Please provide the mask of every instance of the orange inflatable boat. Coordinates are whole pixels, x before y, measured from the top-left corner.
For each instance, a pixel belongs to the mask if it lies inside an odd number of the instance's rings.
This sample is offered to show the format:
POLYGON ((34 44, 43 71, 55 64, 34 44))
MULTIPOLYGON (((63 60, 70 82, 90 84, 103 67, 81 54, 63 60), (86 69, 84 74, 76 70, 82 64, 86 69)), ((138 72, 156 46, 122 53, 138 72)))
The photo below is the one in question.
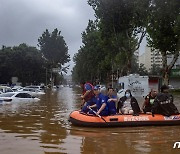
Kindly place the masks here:
POLYGON ((106 116, 100 117, 102 116, 93 116, 85 114, 83 114, 78 111, 74 111, 70 113, 69 121, 74 125, 80 126, 97 127, 114 127, 133 126, 156 126, 175 125, 180 125, 180 114, 176 115, 169 116, 169 117, 157 114, 156 114, 153 116, 149 114, 141 114, 137 116, 129 115, 120 115, 106 116))

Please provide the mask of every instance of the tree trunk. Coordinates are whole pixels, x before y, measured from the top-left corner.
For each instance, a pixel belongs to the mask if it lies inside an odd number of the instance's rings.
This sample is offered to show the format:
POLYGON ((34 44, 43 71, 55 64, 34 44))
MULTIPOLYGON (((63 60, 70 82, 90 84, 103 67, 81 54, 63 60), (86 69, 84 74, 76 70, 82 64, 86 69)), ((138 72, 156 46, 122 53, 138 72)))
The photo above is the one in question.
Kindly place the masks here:
POLYGON ((167 71, 164 72, 163 81, 163 85, 169 85, 169 72, 167 71))
POLYGON ((162 79, 162 84, 165 85, 163 84, 168 85, 169 83, 169 76, 168 71, 167 60, 167 56, 166 52, 161 52, 162 54, 162 60, 163 70, 162 74, 163 72, 162 79))
POLYGON ((162 83, 166 85, 170 84, 169 83, 169 78, 171 70, 177 60, 179 56, 179 51, 176 51, 172 60, 168 66, 167 63, 167 56, 166 52, 160 52, 162 53, 162 57, 163 69, 163 82, 162 83))
POLYGON ((131 64, 132 59, 132 55, 131 51, 128 51, 127 54, 127 74, 128 76, 131 72, 132 67, 131 64))
POLYGON ((127 66, 127 74, 128 76, 131 72, 131 61, 128 57, 127 66))

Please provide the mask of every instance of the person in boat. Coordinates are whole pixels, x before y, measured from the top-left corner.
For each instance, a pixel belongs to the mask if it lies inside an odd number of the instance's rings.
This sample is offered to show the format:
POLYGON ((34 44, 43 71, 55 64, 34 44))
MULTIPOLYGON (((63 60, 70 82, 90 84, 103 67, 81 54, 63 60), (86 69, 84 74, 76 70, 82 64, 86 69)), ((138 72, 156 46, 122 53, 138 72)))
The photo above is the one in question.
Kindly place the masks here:
POLYGON ((113 96, 114 90, 112 87, 109 87, 108 90, 106 97, 105 95, 106 99, 109 112, 109 115, 113 115, 117 114, 116 104, 117 102, 118 101, 116 96, 114 94, 113 96))
POLYGON ((87 82, 85 83, 83 80, 80 84, 81 87, 83 91, 82 92, 81 98, 82 100, 81 105, 82 107, 81 112, 87 113, 89 110, 87 107, 87 106, 95 104, 96 103, 93 103, 94 92, 93 91, 93 85, 87 82))
POLYGON ((129 114, 138 115, 140 112, 140 108, 137 101, 135 97, 133 97, 130 90, 129 89, 125 91, 125 95, 119 99, 118 105, 117 108, 117 112, 121 114, 129 114))
MULTIPOLYGON (((107 116, 109 112, 108 113, 108 108, 105 96, 100 92, 100 88, 97 86, 95 86, 94 89, 94 95, 95 93, 94 100, 95 104, 87 107, 90 108, 88 107, 92 108, 96 113, 96 115, 105 116, 107 116)), ((90 114, 94 114, 94 111, 93 113, 91 109, 88 113, 90 114)))
POLYGON ((157 90, 153 88, 152 88, 149 94, 146 96, 142 106, 142 111, 145 113, 151 113, 152 109, 152 107, 154 104, 155 97, 157 96, 157 90))
POLYGON ((174 100, 172 95, 170 94, 169 93, 169 87, 167 85, 163 85, 161 88, 161 93, 159 93, 156 97, 154 101, 154 105, 152 107, 152 112, 153 116, 155 114, 161 114, 165 116, 168 116, 179 114, 179 112, 177 108, 174 104, 173 102, 174 100))

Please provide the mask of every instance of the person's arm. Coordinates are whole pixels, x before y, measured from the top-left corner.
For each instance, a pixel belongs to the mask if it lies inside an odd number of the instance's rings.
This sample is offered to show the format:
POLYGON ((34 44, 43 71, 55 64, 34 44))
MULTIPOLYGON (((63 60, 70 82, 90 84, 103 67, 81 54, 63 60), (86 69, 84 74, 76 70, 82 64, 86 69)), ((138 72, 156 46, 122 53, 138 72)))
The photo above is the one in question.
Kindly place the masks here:
POLYGON ((159 105, 159 101, 158 96, 157 96, 154 101, 154 103, 151 110, 152 114, 153 117, 154 115, 155 114, 157 110, 159 105))
POLYGON ((92 105, 87 107, 90 108, 88 107, 92 108, 95 108, 96 106, 96 104, 92 105))
POLYGON ((83 98, 81 101, 81 107, 85 104, 85 100, 83 98))
POLYGON ((113 101, 117 103, 118 99, 116 98, 111 98, 107 100, 109 102, 113 101))
POLYGON ((144 108, 146 103, 146 100, 145 100, 142 105, 141 110, 143 111, 144 108))
POLYGON ((97 113, 98 116, 105 107, 106 107, 106 103, 103 103, 97 113))
POLYGON ((83 99, 89 94, 91 90, 87 90, 84 95, 81 96, 82 100, 83 99))
POLYGON ((142 106, 141 108, 142 112, 145 107, 147 103, 148 99, 149 98, 145 98, 145 99, 142 105, 142 106))

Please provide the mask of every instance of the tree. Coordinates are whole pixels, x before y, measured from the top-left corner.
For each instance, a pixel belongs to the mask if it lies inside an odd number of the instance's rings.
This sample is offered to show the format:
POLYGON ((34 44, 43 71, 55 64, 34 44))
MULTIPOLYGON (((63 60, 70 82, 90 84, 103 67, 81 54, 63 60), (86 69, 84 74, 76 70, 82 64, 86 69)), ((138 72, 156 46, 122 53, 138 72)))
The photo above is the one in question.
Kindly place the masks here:
POLYGON ((147 10, 149 2, 148 0, 142 1, 144 2, 138 0, 134 1, 129 0, 127 1, 121 0, 117 1, 113 0, 89 0, 88 2, 90 6, 92 6, 95 12, 96 16, 95 22, 89 22, 88 26, 85 32, 82 33, 82 39, 83 45, 79 51, 74 57, 74 61, 76 64, 73 70, 73 76, 78 79, 82 78, 85 80, 99 79, 104 80, 116 72, 122 75, 135 71, 134 67, 131 65, 134 61, 133 57, 134 55, 134 51, 139 48, 141 42, 146 33, 144 26, 144 22, 146 18, 147 10), (139 33, 141 33, 140 39, 138 40, 139 33))
POLYGON ((108 43, 109 49, 109 54, 112 54, 116 56, 119 52, 125 52, 122 55, 126 56, 126 60, 125 67, 122 67, 127 71, 128 75, 131 71, 132 66, 131 65, 132 58, 134 53, 139 47, 142 40, 146 33, 145 29, 145 25, 146 17, 148 11, 149 1, 147 0, 142 1, 136 0, 125 0, 127 1, 121 0, 89 0, 89 5, 92 6, 95 11, 97 17, 99 21, 99 30, 100 28, 102 34, 102 38, 106 39, 108 41, 103 41, 107 43, 108 43), (139 40, 138 38, 138 34, 141 34, 139 40))
POLYGON ((15 76, 18 77, 20 83, 21 81, 24 86, 27 82, 29 84, 33 83, 34 84, 38 84, 44 82, 45 82, 45 62, 43 58, 42 59, 42 54, 34 47, 29 46, 25 44, 20 44, 19 46, 9 47, 3 47, 1 51, 0 49, 0 81, 3 83, 11 82, 11 77, 15 76))
POLYGON ((73 69, 72 76, 73 74, 73 80, 76 82, 78 82, 82 80, 94 82, 93 81, 100 77, 100 68, 101 70, 100 64, 102 59, 104 58, 105 54, 101 45, 101 41, 100 34, 97 28, 97 23, 96 21, 94 22, 91 20, 90 19, 88 25, 86 29, 82 34, 82 40, 83 44, 80 48, 77 54, 74 55, 73 60, 76 64, 74 68, 73 69))
POLYGON ((12 53, 12 48, 3 46, 1 50, 0 51, 0 82, 2 83, 6 83, 11 81, 12 73, 13 71, 11 66, 13 65, 11 57, 12 53))
POLYGON ((141 63, 138 70, 138 74, 142 75, 145 76, 143 75, 148 75, 148 72, 145 66, 143 66, 145 65, 141 63))
POLYGON ((160 76, 162 72, 162 67, 161 69, 158 65, 154 64, 153 64, 150 70, 149 74, 152 75, 156 75, 160 76))
POLYGON ((179 33, 180 33, 179 29, 180 25, 180 14, 179 16, 180 9, 180 5, 179 0, 152 0, 151 3, 149 15, 149 22, 147 27, 147 31, 149 35, 148 42, 149 46, 155 49, 159 49, 162 55, 163 69, 163 83, 167 85, 168 85, 169 81, 169 75, 171 70, 178 58, 180 50, 180 39, 179 41, 180 36, 179 33), (169 55, 173 55, 174 57, 170 64, 168 66, 167 61, 167 56, 169 55))
MULTIPOLYGON (((52 33, 48 33, 50 32, 46 29, 46 30, 38 40, 39 44, 37 45, 40 47, 40 51, 44 56, 45 59, 50 63, 51 67, 58 67, 62 68, 62 66, 66 63, 70 61, 70 55, 68 53, 68 46, 67 46, 65 41, 62 35, 61 36, 61 31, 58 31, 57 27, 52 33)), ((67 69, 63 70, 66 71, 66 70, 67 69)))

